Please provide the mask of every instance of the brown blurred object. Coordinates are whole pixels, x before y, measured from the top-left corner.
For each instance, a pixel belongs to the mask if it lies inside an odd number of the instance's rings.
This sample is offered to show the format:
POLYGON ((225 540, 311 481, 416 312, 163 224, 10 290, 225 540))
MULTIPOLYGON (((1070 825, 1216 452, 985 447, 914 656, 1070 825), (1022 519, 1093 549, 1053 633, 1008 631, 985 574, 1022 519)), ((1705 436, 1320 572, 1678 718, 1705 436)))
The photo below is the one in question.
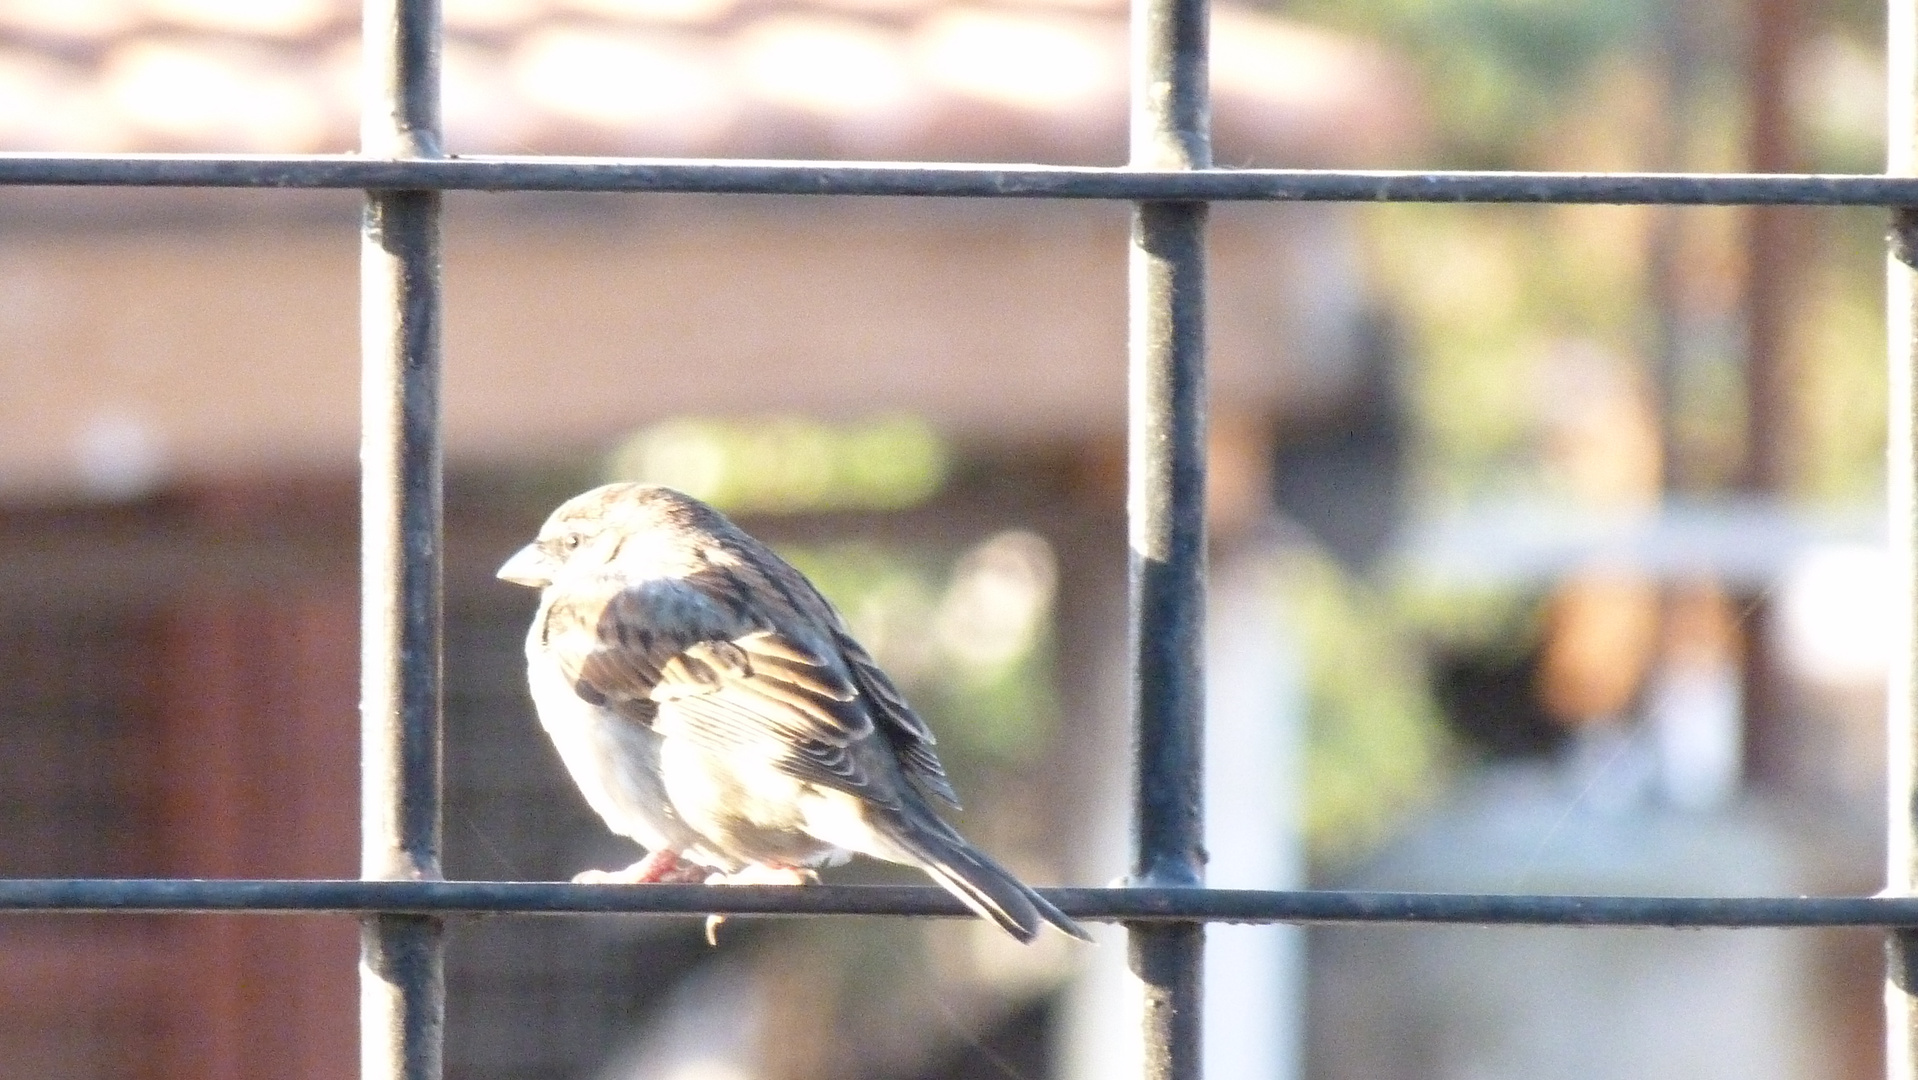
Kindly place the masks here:
POLYGON ((1741 636, 1734 603, 1721 586, 1712 581, 1697 581, 1671 585, 1666 596, 1659 648, 1661 664, 1672 667, 1714 668, 1737 660, 1741 647, 1741 636))
MULTIPOLYGON (((1632 367, 1632 360, 1586 341, 1569 340, 1556 343, 1547 358, 1546 460, 1556 478, 1580 504, 1610 510, 1656 510, 1662 471, 1662 449, 1657 416, 1643 378, 1632 367)), ((1558 586, 1548 603, 1537 688, 1548 712, 1568 727, 1620 722, 1631 707, 1651 663, 1659 639, 1660 585, 1648 575, 1622 568, 1598 566, 1577 572, 1558 586)))
MULTIPOLYGON (((265 546, 280 530, 309 528, 313 520, 291 511, 318 492, 211 487, 140 511, 79 512, 36 522, 0 515, 0 541, 46 572, 33 590, 11 589, 0 644, 16 668, 0 684, 13 738, 0 744, 35 783, 4 785, 26 816, 0 844, 0 873, 33 876, 354 877, 357 847, 357 590, 350 573, 350 531, 338 537, 349 559, 319 560, 270 584, 256 578, 258 560, 203 561, 197 572, 152 579, 151 570, 182 533, 218 537, 233 550, 265 546), (122 574, 149 570, 149 589, 115 589, 111 581, 74 592, 108 551, 122 574), (28 556, 16 542, 26 526, 61 539, 28 556), (37 730, 71 747, 70 753, 13 741, 37 730)), ((46 919, 0 926, 0 1078, 97 1077, 293 1078, 315 1080, 350 1077, 354 1059, 357 931, 350 919, 193 916, 161 919, 46 919)), ((322 516, 351 527, 351 502, 322 516)))
POLYGON ((1217 410, 1208 420, 1206 508, 1210 535, 1214 542, 1236 540, 1260 524, 1269 521, 1272 510, 1272 419, 1252 413, 1217 410))
MULTIPOLYGON (((1745 459, 1738 486, 1752 495, 1777 497, 1788 493, 1797 447, 1792 343, 1811 232, 1804 208, 1769 206, 1748 208, 1743 304, 1746 414, 1745 459)), ((1789 84, 1795 48, 1808 38, 1804 0, 1752 0, 1746 69, 1750 118, 1748 152, 1751 172, 1796 172, 1803 166, 1792 118, 1789 84)), ((1768 627, 1773 617, 1772 606, 1760 595, 1749 610, 1744 693, 1746 705, 1745 775, 1756 786, 1784 787, 1792 771, 1788 716, 1768 627)))
POLYGON ((1648 576, 1594 569, 1574 576, 1560 586, 1549 602, 1538 689, 1549 712, 1569 727, 1618 722, 1630 707, 1649 667, 1659 635, 1660 589, 1648 576))

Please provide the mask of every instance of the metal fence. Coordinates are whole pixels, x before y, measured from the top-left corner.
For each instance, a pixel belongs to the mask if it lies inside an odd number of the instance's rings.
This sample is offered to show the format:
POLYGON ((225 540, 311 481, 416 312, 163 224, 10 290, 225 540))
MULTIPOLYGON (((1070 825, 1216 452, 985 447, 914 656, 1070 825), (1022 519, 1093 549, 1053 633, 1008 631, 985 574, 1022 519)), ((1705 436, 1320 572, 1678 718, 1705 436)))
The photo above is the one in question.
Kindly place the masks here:
POLYGON ((362 1075, 369 1080, 432 1080, 442 1073, 444 918, 467 913, 614 913, 964 916, 959 902, 935 888, 624 886, 440 881, 442 552, 439 223, 443 190, 510 190, 1095 199, 1131 201, 1129 490, 1135 818, 1131 876, 1123 888, 1046 890, 1073 917, 1124 923, 1143 1008, 1144 1075, 1160 1079, 1199 1077, 1200 961, 1206 922, 1397 922, 1607 926, 1770 927, 1865 926, 1890 930, 1889 1075, 1918 1078, 1918 979, 1917 704, 1918 670, 1918 379, 1913 346, 1918 247, 1918 0, 1890 0, 1891 155, 1888 175, 1832 176, 1363 172, 1213 169, 1208 134, 1206 0, 1133 0, 1131 164, 1123 168, 916 164, 445 157, 440 144, 437 0, 366 0, 361 154, 332 156, 0 155, 0 185, 364 188, 362 247, 363 409, 363 842, 361 881, 0 880, 0 912, 155 912, 350 913, 362 916, 362 1075), (1204 596, 1204 235, 1208 202, 1226 200, 1859 205, 1895 208, 1889 273, 1891 413, 1889 504, 1899 612, 1890 704, 1889 890, 1876 898, 1658 898, 1235 891, 1203 889, 1200 662, 1204 596))

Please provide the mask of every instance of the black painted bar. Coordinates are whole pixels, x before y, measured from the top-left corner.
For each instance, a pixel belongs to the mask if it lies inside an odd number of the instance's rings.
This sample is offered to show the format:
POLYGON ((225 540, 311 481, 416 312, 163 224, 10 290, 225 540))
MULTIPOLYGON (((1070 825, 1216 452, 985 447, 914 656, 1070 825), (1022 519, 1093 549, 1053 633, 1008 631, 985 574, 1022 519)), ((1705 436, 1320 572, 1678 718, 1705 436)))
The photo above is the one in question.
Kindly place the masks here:
MULTIPOLYGON (((0 915, 223 913, 275 915, 381 913, 452 916, 621 915, 693 917, 717 912, 740 917, 906 916, 973 918, 952 896, 934 887, 820 885, 816 886, 588 885, 548 882, 333 880, 0 879, 0 915)), ((1455 924, 1534 927, 1583 926, 1738 929, 1835 927, 1918 928, 1918 896, 1733 897, 1476 894, 1124 887, 1039 889, 1074 918, 1095 922, 1354 924, 1455 924)))
POLYGON ((1099 199, 1139 201, 1282 201, 1873 206, 1918 205, 1918 177, 1875 174, 1690 174, 1147 168, 991 164, 527 157, 399 158, 352 155, 67 155, 0 153, 0 186, 179 187, 838 195, 1099 199))
MULTIPOLYGON (((1203 803, 1204 637, 1206 590, 1205 481, 1206 477, 1205 202, 1149 200, 1134 204, 1129 257, 1129 350, 1128 463, 1130 709, 1133 727, 1132 848, 1128 885, 1139 887, 1196 887, 1204 883, 1203 803)), ((1188 173, 1211 168, 1207 0, 1132 0, 1130 167, 1188 173)), ((1147 1080, 1198 1080, 1202 1075, 1204 923, 1128 921, 1127 958, 1140 1002, 1141 1076, 1147 1080)))
MULTIPOLYGON (((361 249, 362 392, 362 877, 370 882, 430 882, 441 877, 443 534, 441 406, 440 191, 373 187, 366 192, 361 249)), ((444 1004, 443 921, 432 914, 371 911, 361 921, 361 1080, 439 1080, 443 1072, 444 1004)), ((375 157, 431 159, 439 154, 439 0, 368 0, 364 8, 362 150, 375 157)))

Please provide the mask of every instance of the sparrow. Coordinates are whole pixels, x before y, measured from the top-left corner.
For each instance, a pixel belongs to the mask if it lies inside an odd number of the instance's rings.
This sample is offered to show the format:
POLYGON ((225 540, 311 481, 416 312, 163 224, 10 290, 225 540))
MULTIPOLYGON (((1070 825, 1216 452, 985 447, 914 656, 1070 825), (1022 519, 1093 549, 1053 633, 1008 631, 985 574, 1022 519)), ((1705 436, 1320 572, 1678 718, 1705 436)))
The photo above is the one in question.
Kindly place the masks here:
POLYGON ((599 487, 566 501, 497 573, 502 580, 542 590, 526 641, 529 687, 541 722, 582 794, 611 830, 637 841, 649 854, 622 872, 589 871, 574 880, 803 883, 856 853, 921 869, 977 913, 1023 942, 1035 938, 1043 921, 1076 938, 1091 940, 1082 927, 967 841, 934 810, 934 802, 959 807, 928 728, 831 605, 799 571, 706 503, 666 486, 625 482, 599 487))

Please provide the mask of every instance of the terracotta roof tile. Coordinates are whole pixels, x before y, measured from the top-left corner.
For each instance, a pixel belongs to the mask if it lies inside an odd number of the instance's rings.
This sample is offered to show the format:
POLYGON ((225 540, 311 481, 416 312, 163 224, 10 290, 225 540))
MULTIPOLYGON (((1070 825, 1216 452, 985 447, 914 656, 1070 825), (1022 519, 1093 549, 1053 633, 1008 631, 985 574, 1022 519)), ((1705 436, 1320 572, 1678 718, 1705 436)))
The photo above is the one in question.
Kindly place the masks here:
MULTIPOLYGON (((1127 92, 1125 10, 1113 0, 954 3, 930 0, 446 0, 445 107, 449 150, 468 153, 533 152, 649 155, 857 157, 1115 163, 1123 159, 1127 92)), ((339 0, 0 0, 0 150, 158 150, 285 152, 346 151, 356 145, 357 11, 339 0)), ((1409 79, 1380 47, 1237 6, 1219 4, 1213 15, 1215 138, 1219 160, 1234 164, 1355 164, 1381 161, 1419 128, 1409 79)))

